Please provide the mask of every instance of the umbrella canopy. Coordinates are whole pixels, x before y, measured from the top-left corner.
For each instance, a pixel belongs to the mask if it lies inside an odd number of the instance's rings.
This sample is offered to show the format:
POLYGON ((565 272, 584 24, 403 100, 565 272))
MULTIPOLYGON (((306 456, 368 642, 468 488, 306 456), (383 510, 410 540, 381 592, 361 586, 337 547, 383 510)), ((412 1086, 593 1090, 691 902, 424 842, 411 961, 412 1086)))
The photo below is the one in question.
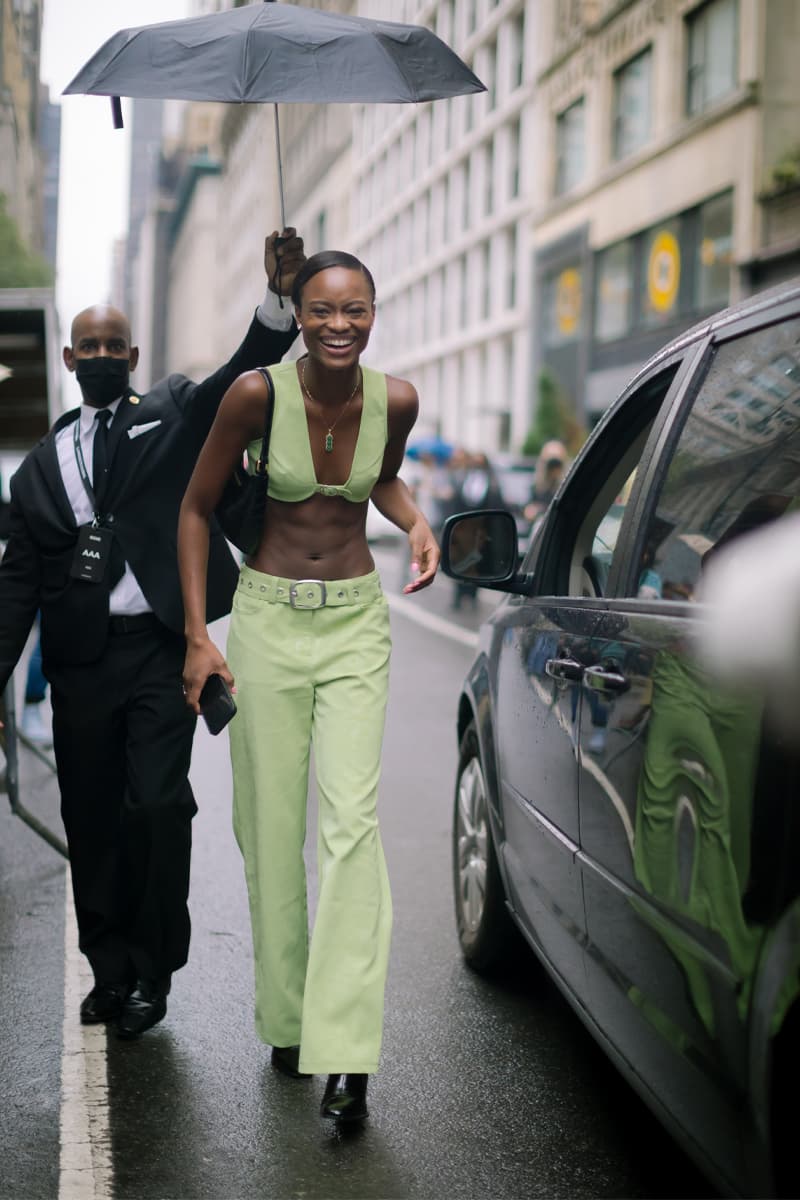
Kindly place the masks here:
POLYGON ((114 96, 243 102, 418 102, 483 91, 484 85, 445 43, 425 27, 357 17, 281 3, 256 3, 218 13, 121 30, 105 42, 64 90, 64 94, 81 93, 114 96))
POLYGON ((208 15, 121 30, 105 42, 64 90, 64 94, 82 93, 111 96, 115 125, 122 126, 119 96, 231 102, 274 102, 282 224, 286 226, 277 106, 278 102, 413 103, 484 91, 484 85, 443 41, 425 27, 358 17, 282 3, 256 3, 208 15))
POLYGON ((430 456, 442 463, 448 462, 453 453, 454 447, 436 435, 432 435, 417 440, 406 448, 406 456, 413 460, 418 460, 426 456, 430 456))

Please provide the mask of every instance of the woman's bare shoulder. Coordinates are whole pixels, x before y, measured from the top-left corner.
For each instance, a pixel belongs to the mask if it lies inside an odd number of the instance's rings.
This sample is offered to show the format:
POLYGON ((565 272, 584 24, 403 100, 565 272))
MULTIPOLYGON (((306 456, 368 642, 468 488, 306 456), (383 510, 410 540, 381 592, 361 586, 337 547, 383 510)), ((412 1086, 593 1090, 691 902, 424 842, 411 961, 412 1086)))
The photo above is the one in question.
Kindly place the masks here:
POLYGON ((233 393, 243 398, 256 397, 262 398, 266 395, 267 387, 265 379, 258 369, 246 371, 239 375, 229 389, 229 394, 233 393))
POLYGON ((387 375, 386 379, 387 387, 387 397, 390 415, 400 417, 408 417, 414 420, 418 414, 419 398, 416 389, 413 384, 406 380, 387 375))
POLYGON ((227 390, 221 404, 219 418, 223 423, 244 428, 254 435, 263 428, 266 410, 267 386, 263 377, 257 369, 241 373, 227 390))

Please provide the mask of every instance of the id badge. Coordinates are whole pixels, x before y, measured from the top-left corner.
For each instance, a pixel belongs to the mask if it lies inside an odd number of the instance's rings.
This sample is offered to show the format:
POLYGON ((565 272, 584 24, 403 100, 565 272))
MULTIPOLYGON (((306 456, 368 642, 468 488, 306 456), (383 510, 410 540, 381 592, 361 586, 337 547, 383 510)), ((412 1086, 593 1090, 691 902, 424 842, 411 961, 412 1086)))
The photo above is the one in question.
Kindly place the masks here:
POLYGON ((72 577, 93 583, 101 582, 104 577, 110 555, 113 534, 111 530, 101 527, 96 527, 90 524, 80 527, 73 561, 70 572, 72 577))

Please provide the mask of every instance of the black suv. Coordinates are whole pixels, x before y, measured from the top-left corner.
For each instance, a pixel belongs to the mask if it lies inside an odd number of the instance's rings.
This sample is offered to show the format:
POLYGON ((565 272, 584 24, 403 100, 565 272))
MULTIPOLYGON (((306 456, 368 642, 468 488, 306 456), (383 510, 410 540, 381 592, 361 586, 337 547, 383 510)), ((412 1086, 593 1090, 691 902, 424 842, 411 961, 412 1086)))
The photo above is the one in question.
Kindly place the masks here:
MULTIPOLYGON (((500 511, 450 517, 443 536, 443 568, 453 577, 508 592, 483 629, 478 653, 464 684, 458 710, 459 765, 452 835, 456 915, 463 956, 477 971, 491 971, 522 932, 587 1025, 657 1114, 723 1190, 738 1195, 800 1194, 800 1172, 795 1151, 800 1013, 800 756, 767 724, 758 691, 725 688, 709 678, 696 652, 709 614, 695 597, 704 569, 719 547, 797 507, 800 496, 800 284, 799 280, 708 319, 656 354, 606 413, 569 471, 521 562, 514 518, 500 511)), ((759 639, 760 612, 751 612, 752 639, 759 639)))

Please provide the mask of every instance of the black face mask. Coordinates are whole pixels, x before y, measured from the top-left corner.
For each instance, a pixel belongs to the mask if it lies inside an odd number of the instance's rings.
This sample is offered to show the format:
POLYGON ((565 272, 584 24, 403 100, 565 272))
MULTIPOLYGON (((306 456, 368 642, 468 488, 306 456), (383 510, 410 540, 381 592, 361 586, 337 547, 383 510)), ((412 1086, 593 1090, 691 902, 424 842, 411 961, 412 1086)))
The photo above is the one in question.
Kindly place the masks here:
POLYGON ((75 360, 76 377, 87 402, 96 407, 105 407, 124 393, 128 386, 129 380, 130 364, 128 359, 100 356, 91 358, 75 360))

